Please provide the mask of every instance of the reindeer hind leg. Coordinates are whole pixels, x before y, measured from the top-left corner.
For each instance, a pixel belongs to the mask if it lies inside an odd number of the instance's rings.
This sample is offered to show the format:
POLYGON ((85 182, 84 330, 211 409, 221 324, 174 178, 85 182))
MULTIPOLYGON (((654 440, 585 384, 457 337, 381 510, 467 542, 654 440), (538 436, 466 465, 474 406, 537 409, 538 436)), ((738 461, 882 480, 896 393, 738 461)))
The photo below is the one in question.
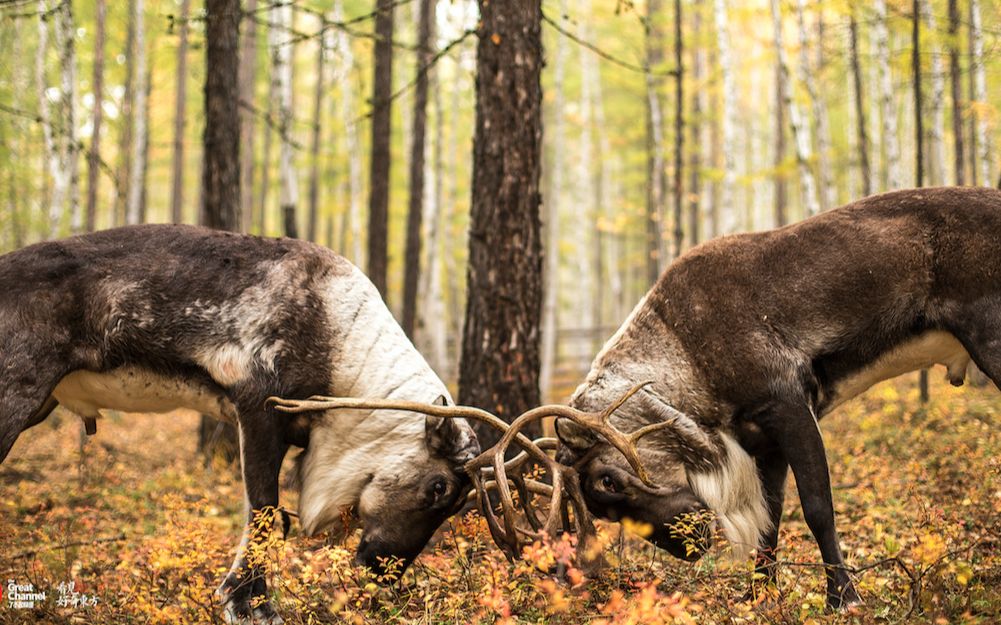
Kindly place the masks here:
POLYGON ((964 321, 955 332, 956 336, 964 345, 977 367, 1001 389, 1001 298, 984 298, 964 313, 964 321))

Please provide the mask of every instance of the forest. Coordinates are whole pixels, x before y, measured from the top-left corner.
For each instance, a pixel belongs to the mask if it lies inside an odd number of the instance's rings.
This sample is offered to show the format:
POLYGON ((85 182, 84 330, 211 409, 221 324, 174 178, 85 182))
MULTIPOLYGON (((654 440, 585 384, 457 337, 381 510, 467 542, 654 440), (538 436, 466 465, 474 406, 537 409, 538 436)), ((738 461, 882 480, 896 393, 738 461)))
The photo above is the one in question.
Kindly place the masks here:
MULTIPOLYGON (((461 405, 480 407, 508 421, 543 403, 566 404, 606 343, 674 260, 706 241, 791 225, 875 194, 911 187, 1001 187, 1001 0, 311 0, 0 0, 0 254, 71 236, 137 224, 182 224, 314 242, 342 256, 365 272, 406 334, 461 405)), ((973 368, 965 386, 954 389, 935 368, 881 383, 821 421, 842 551, 863 603, 834 613, 825 607, 824 566, 793 483, 787 485, 776 586, 766 598, 749 592, 755 564, 713 551, 695 563, 674 559, 643 540, 652 530, 641 521, 598 521, 595 544, 607 565, 595 576, 578 562, 576 535, 537 541, 509 563, 475 508, 448 519, 413 565, 398 574, 369 571, 352 560, 358 536, 311 536, 266 525, 251 558, 267 572, 271 600, 286 623, 992 623, 1001 620, 1001 401, 989 376, 973 368)), ((44 423, 25 432, 0 467, 0 623, 225 623, 214 593, 245 524, 236 429, 187 410, 164 417, 106 412, 95 437, 63 406, 44 423), (27 611, 10 607, 8 582, 49 590, 52 600, 27 611)), ((288 457, 280 494, 291 509, 298 496, 288 457)), ((500 436, 476 427, 484 450, 500 436)), ((532 434, 555 434, 549 421, 532 434)))

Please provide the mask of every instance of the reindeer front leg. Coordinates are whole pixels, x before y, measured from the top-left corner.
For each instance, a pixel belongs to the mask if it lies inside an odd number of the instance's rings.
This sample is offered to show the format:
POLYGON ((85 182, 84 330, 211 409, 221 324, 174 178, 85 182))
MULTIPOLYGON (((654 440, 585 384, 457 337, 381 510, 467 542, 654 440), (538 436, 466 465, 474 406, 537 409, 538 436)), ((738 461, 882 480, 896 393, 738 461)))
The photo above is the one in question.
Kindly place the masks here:
POLYGON ((757 598, 759 592, 775 584, 777 575, 776 566, 776 551, 785 494, 785 486, 789 466, 783 455, 778 450, 770 450, 755 457, 764 496, 767 504, 771 523, 769 530, 760 537, 755 562, 755 568, 750 594, 751 598, 757 598))
POLYGON ((284 622, 268 600, 265 572, 261 564, 248 561, 248 551, 253 544, 267 538, 259 529, 262 514, 273 514, 279 503, 279 475, 282 461, 288 448, 274 419, 268 419, 263 406, 253 413, 240 412, 240 451, 248 514, 248 520, 232 567, 216 593, 222 603, 226 622, 244 625, 274 625, 284 622))
POLYGON ((776 406, 767 416, 761 418, 761 426, 773 437, 789 464, 794 474, 805 519, 819 546, 825 567, 827 582, 827 600, 830 608, 838 609, 859 603, 860 599, 848 574, 840 547, 835 522, 828 463, 821 433, 813 412, 806 401, 791 400, 776 406))

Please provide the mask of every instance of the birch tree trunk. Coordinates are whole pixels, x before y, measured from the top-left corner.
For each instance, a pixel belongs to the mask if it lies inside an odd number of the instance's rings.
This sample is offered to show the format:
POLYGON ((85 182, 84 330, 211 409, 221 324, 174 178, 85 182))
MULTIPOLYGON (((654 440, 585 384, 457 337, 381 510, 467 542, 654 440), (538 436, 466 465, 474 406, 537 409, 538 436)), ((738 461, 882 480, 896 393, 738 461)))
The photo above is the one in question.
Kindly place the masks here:
POLYGON ((51 182, 51 189, 48 194, 49 204, 47 208, 49 225, 48 234, 51 239, 59 236, 67 188, 66 172, 61 167, 56 139, 54 135, 48 91, 48 80, 46 71, 48 46, 48 8, 46 0, 39 0, 38 45, 35 61, 35 77, 38 95, 38 114, 43 136, 45 160, 51 182))
POLYGON ((959 10, 957 0, 948 0, 948 7, 949 27, 948 27, 952 109, 952 121, 954 141, 955 173, 954 185, 961 186, 966 184, 965 175, 965 155, 962 118, 961 78, 961 70, 959 62, 958 37, 959 27, 959 10))
MULTIPOLYGON (((932 187, 945 184, 944 114, 945 83, 941 49, 937 45, 932 47, 930 52, 931 74, 930 112, 929 116, 931 123, 928 133, 928 142, 927 157, 929 182, 932 187)), ((933 33, 937 32, 935 15, 929 3, 923 3, 924 17, 928 32, 933 33)))
POLYGON ((183 223, 182 209, 183 203, 184 153, 184 139, 186 120, 186 98, 188 35, 188 18, 190 11, 190 0, 182 0, 180 11, 179 42, 177 53, 177 67, 173 157, 173 170, 171 200, 171 219, 173 223, 183 223))
MULTIPOLYGON (((345 214, 345 223, 342 229, 343 234, 349 232, 351 236, 350 255, 351 259, 357 266, 363 266, 363 252, 361 222, 363 195, 363 188, 359 141, 356 120, 356 109, 354 97, 354 88, 350 81, 355 64, 350 40, 343 31, 337 30, 335 34, 336 58, 340 60, 337 76, 333 82, 342 86, 340 93, 348 159, 348 185, 349 209, 345 214)), ((341 0, 336 0, 332 16, 335 21, 343 21, 343 6, 341 0)), ((343 249, 349 249, 346 244, 343 249)))
MULTIPOLYGON (((787 149, 786 144, 786 128, 785 113, 787 109, 785 92, 788 86, 783 79, 780 62, 776 62, 775 73, 775 109, 774 132, 775 139, 774 146, 774 225, 778 228, 787 224, 787 202, 788 198, 786 176, 784 167, 787 149)), ((752 165, 748 161, 747 172, 753 171, 752 165)))
POLYGON ((892 78, 886 4, 885 0, 875 0, 873 4, 876 16, 873 26, 877 47, 877 55, 876 62, 879 74, 880 90, 879 96, 884 152, 885 177, 883 181, 884 190, 900 189, 903 185, 900 163, 900 150, 892 78))
POLYGON ((647 283, 653 286, 660 274, 664 204, 667 188, 665 164, 663 126, 662 81, 656 74, 661 71, 664 59, 664 39, 660 25, 662 9, 660 0, 648 0, 645 29, 647 130, 647 186, 646 197, 647 225, 647 283))
POLYGON ((85 216, 85 230, 91 232, 95 230, 96 224, 96 213, 97 193, 99 180, 100 146, 103 118, 104 51, 105 41, 106 0, 96 0, 95 6, 96 18, 93 69, 92 79, 94 101, 92 115, 92 127, 90 147, 88 153, 88 169, 87 198, 85 216))
POLYGON ((707 98, 707 87, 703 84, 706 60, 702 36, 703 5, 701 0, 695 0, 693 7, 693 36, 696 42, 692 57, 692 82, 694 86, 692 100, 692 113, 689 122, 690 142, 689 155, 688 241, 691 248, 699 243, 701 225, 701 205, 702 192, 701 171, 702 145, 704 141, 704 125, 703 112, 708 109, 707 98))
POLYGON ((71 233, 80 233, 83 228, 83 215, 80 198, 79 144, 77 130, 77 76, 75 42, 76 31, 71 0, 64 0, 58 11, 57 42, 60 52, 60 76, 61 114, 60 153, 61 166, 67 179, 67 197, 70 216, 71 233))
POLYGON ((318 242, 318 234, 317 230, 319 215, 320 175, 320 148, 322 124, 322 108, 325 85, 325 61, 326 53, 324 39, 321 35, 316 41, 317 51, 315 74, 313 109, 313 114, 311 126, 310 173, 308 196, 308 218, 306 239, 313 242, 318 242))
MULTIPOLYGON (((823 19, 822 12, 818 17, 818 32, 816 44, 818 59, 817 68, 811 68, 809 51, 810 43, 805 20, 805 0, 797 0, 796 8, 799 31, 800 55, 800 80, 807 90, 811 105, 817 151, 817 167, 819 175, 819 208, 824 211, 837 205, 837 199, 834 187, 833 168, 830 160, 831 140, 827 107, 823 98, 818 89, 815 77, 822 69, 821 63, 824 45, 823 32, 823 19)), ((818 11, 822 11, 822 5, 818 5, 818 11)))
POLYGON ((864 197, 873 194, 873 173, 869 158, 870 150, 863 85, 863 78, 860 64, 858 26, 854 11, 849 14, 849 55, 851 68, 856 122, 857 145, 856 147, 864 197))
POLYGON ((417 320, 418 286, 421 273, 421 241, 425 194, 425 154, 428 92, 428 74, 431 70, 434 8, 432 0, 420 0, 418 7, 418 47, 415 91, 411 137, 409 196, 404 269, 404 284, 402 318, 402 326, 407 335, 413 339, 417 320))
MULTIPOLYGON (((560 35, 556 41, 553 81, 553 102, 550 119, 551 135, 551 152, 550 165, 546 177, 546 186, 543 207, 544 212, 543 227, 544 240, 543 253, 544 260, 540 371, 540 388, 544 397, 550 392, 557 353, 559 275, 560 209, 563 186, 563 177, 565 169, 566 138, 564 114, 565 104, 565 85, 567 46, 565 36, 560 35)), ((567 0, 560 0, 559 9, 561 17, 567 14, 567 0)))
POLYGON ((294 148, 292 140, 292 44, 287 41, 287 33, 292 25, 292 4, 278 3, 271 8, 272 16, 271 21, 278 27, 268 29, 273 61, 274 102, 273 107, 277 114, 277 128, 280 144, 279 167, 279 204, 284 234, 290 237, 298 237, 298 228, 296 214, 298 199, 298 182, 294 162, 294 148))
POLYGON ((127 210, 126 208, 132 179, 132 150, 134 127, 133 109, 135 86, 135 66, 136 10, 135 5, 138 0, 128 0, 127 35, 124 49, 125 65, 125 78, 119 117, 121 124, 118 149, 119 161, 116 173, 116 195, 112 221, 115 226, 125 223, 127 210))
POLYGON ((674 236, 673 257, 677 258, 683 251, 684 230, 682 221, 683 203, 684 138, 685 134, 684 121, 684 96, 683 89, 684 79, 683 56, 682 20, 681 0, 675 0, 674 4, 675 72, 675 89, 674 164, 673 201, 674 217, 673 222, 674 236))
POLYGON ((736 181, 736 160, 733 148, 736 137, 736 90, 730 53, 730 41, 726 0, 714 0, 714 20, 717 37, 718 59, 722 88, 723 109, 721 123, 721 142, 724 162, 723 173, 718 201, 718 209, 721 215, 721 234, 729 234, 737 231, 740 221, 733 199, 736 181))
POLYGON ((131 137, 129 182, 126 203, 126 224, 141 224, 144 210, 142 203, 144 191, 143 180, 144 176, 147 134, 147 95, 146 74, 147 70, 145 40, 144 13, 144 0, 134 0, 133 4, 135 31, 135 43, 133 64, 134 70, 133 94, 131 115, 133 132, 131 137))
POLYGON ((809 131, 805 126, 798 105, 793 97, 788 58, 783 42, 782 21, 779 0, 771 0, 771 10, 773 22, 775 43, 778 58, 780 82, 783 86, 782 92, 785 98, 785 106, 788 110, 795 147, 804 209, 806 217, 820 213, 815 180, 811 168, 812 153, 811 153, 809 131))
POLYGON ((991 145, 986 112, 988 104, 985 71, 980 0, 969 0, 970 21, 969 32, 971 55, 970 63, 972 70, 971 82, 973 94, 972 118, 975 122, 975 132, 971 135, 975 138, 976 150, 975 159, 971 164, 972 171, 979 172, 979 184, 990 186, 992 179, 991 145))
MULTIPOLYGON (((239 110, 241 129, 240 148, 241 170, 241 232, 250 233, 253 228, 255 149, 255 94, 258 48, 257 23, 255 19, 246 17, 241 20, 242 36, 239 73, 239 91, 240 105, 239 110)), ((247 0, 244 9, 247 16, 255 16, 257 9, 257 0, 247 0)))
POLYGON ((373 68, 373 85, 370 156, 369 195, 369 213, 367 274, 385 299, 387 292, 387 264, 388 211, 390 188, 391 162, 390 150, 392 114, 392 69, 394 20, 393 16, 395 0, 376 0, 375 33, 376 37, 373 68))
MULTIPOLYGON (((593 99, 592 84, 585 75, 584 65, 587 61, 580 59, 581 83, 578 108, 581 131, 578 140, 576 198, 575 203, 582 218, 573 221, 574 231, 575 273, 576 293, 574 298, 576 311, 575 326, 584 332, 594 327, 594 286, 596 277, 594 273, 594 248, 595 232, 594 225, 597 221, 598 209, 596 205, 594 165, 593 99)), ((578 341, 572 354, 576 362, 588 363, 594 354, 588 342, 578 341)), ((592 39, 587 23, 582 21, 578 27, 578 38, 585 41, 592 39)), ((579 48, 580 57, 590 57, 591 51, 579 48)))

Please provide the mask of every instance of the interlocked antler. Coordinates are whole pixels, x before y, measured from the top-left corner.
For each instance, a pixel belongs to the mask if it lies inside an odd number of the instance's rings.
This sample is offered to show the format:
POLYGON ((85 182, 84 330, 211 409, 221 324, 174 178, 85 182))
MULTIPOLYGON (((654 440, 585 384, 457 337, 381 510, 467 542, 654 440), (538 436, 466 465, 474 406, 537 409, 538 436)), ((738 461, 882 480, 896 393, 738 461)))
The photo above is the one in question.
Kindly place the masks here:
POLYGON ((595 533, 591 517, 584 502, 579 476, 574 468, 557 462, 545 451, 557 449, 558 441, 552 438, 529 439, 520 432, 529 424, 548 417, 565 418, 595 433, 621 452, 638 477, 648 486, 654 486, 640 460, 636 447, 638 441, 651 432, 672 426, 670 421, 651 424, 627 434, 610 424, 611 415, 649 382, 634 387, 602 412, 585 412, 563 405, 546 405, 524 412, 509 425, 491 413, 474 407, 433 405, 401 400, 381 400, 314 396, 306 400, 269 399, 279 411, 293 413, 339 409, 385 409, 409 411, 442 418, 464 418, 482 422, 505 433, 496 444, 468 462, 464 467, 474 486, 479 505, 495 542, 511 560, 520 557, 523 545, 547 536, 556 537, 563 531, 576 530, 581 553, 586 553, 595 533), (528 478, 522 470, 529 459, 544 467, 552 479, 551 486, 528 478), (541 520, 531 505, 532 493, 549 497, 548 513, 541 520), (519 527, 511 490, 512 483, 517 491, 530 528, 519 527), (489 490, 496 490, 501 504, 501 519, 493 512, 489 497, 489 490), (505 454, 513 442, 525 450, 514 458, 505 462, 505 454))

